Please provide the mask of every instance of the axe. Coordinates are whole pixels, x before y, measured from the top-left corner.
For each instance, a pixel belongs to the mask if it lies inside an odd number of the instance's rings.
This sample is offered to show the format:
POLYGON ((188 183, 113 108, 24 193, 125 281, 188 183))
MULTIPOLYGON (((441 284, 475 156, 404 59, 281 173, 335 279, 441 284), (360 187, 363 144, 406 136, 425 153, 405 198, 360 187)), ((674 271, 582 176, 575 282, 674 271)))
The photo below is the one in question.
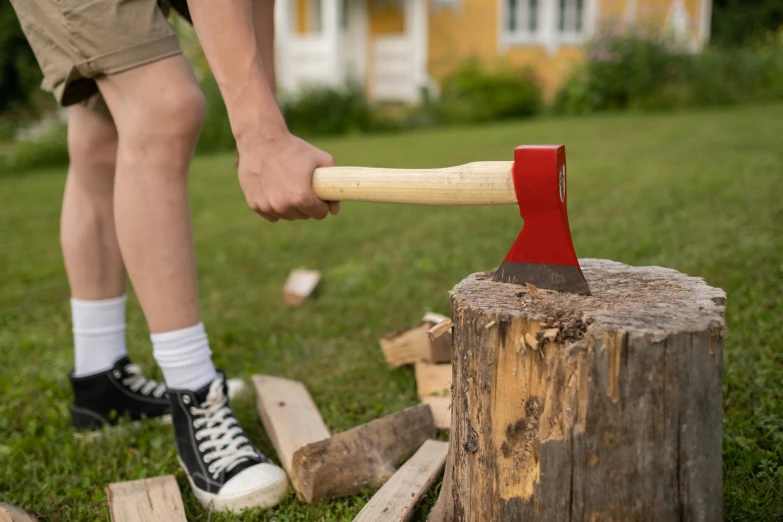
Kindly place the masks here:
POLYGON ((332 167, 315 169, 312 186, 319 198, 325 201, 356 201, 435 205, 489 205, 518 204, 524 223, 522 230, 495 274, 494 281, 516 284, 529 283, 539 288, 586 295, 591 293, 582 272, 572 243, 567 211, 565 147, 561 145, 519 146, 514 151, 514 161, 477 162, 454 167, 437 169, 387 169, 356 167, 332 167))

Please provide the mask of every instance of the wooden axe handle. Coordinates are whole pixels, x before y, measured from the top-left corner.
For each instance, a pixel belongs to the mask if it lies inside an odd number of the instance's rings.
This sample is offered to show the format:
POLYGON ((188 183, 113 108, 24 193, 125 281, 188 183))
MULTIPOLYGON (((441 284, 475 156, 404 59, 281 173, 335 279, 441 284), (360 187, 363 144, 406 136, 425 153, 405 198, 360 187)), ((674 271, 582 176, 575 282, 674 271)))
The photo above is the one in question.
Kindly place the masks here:
POLYGON ((313 178, 313 187, 319 198, 325 201, 358 201, 434 205, 486 205, 517 204, 512 175, 513 161, 497 161, 492 162, 475 162, 453 167, 436 169, 398 169, 351 167, 329 167, 316 169, 313 178))

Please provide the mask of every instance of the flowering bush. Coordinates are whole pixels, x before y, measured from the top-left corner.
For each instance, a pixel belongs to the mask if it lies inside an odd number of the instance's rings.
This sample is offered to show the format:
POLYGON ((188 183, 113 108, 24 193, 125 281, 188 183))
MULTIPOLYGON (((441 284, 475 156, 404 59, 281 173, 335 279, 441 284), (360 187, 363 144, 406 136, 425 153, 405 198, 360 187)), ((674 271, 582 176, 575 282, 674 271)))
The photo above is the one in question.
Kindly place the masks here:
POLYGON ((781 87, 782 46, 780 39, 770 41, 759 47, 735 49, 708 49, 701 53, 693 53, 688 48, 665 35, 638 30, 611 30, 600 35, 587 45, 585 62, 575 70, 556 95, 554 107, 557 112, 580 113, 604 110, 650 110, 747 102, 781 98, 783 94, 781 87))

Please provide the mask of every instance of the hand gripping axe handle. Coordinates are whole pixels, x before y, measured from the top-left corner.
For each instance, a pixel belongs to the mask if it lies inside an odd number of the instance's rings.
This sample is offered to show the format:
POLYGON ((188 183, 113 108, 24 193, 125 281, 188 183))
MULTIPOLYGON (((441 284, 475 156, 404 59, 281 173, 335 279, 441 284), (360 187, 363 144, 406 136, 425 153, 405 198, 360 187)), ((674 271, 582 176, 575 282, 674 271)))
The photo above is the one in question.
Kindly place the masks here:
POLYGON ((573 246, 567 214, 566 168, 565 147, 561 145, 519 146, 514 150, 514 161, 477 162, 449 168, 431 169, 394 169, 351 167, 316 168, 313 178, 314 191, 323 201, 358 201, 434 205, 487 205, 518 204, 524 222, 522 230, 495 274, 494 281, 518 284, 529 283, 539 288, 588 295, 590 291, 582 272, 573 246))

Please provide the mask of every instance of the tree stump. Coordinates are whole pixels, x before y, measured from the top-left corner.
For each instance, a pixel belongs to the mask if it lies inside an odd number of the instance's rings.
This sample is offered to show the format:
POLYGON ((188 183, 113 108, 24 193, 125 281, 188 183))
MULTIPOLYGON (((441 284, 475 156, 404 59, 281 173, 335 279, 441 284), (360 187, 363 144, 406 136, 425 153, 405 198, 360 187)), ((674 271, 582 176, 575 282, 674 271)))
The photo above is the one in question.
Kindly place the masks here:
POLYGON ((452 424, 449 457, 441 495, 429 520, 451 522, 591 521, 722 521, 722 366, 725 292, 707 285, 703 280, 661 267, 633 267, 612 261, 587 259, 581 265, 593 295, 580 296, 491 281, 492 272, 471 275, 452 290, 453 348, 452 424))

